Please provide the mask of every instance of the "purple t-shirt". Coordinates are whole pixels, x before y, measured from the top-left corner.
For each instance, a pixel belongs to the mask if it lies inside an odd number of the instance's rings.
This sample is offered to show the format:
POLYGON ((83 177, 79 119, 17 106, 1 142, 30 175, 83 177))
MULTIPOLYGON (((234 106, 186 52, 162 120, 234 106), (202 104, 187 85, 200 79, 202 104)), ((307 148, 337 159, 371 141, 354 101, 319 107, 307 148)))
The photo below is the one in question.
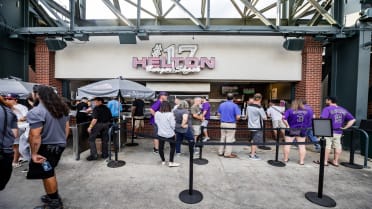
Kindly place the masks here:
MULTIPOLYGON (((157 100, 151 107, 152 110, 155 111, 155 112, 159 110, 161 105, 161 101, 159 100, 157 100)), ((151 115, 150 120, 150 124, 153 125, 155 124, 154 117, 155 116, 151 115)))
POLYGON ((345 109, 339 106, 328 106, 323 109, 321 116, 321 118, 327 118, 332 120, 332 122, 333 132, 337 134, 342 134, 342 130, 341 129, 345 122, 349 121, 354 119, 354 117, 345 109))
MULTIPOLYGON (((287 120, 290 127, 291 128, 307 128, 307 126, 311 121, 313 114, 312 112, 307 109, 299 109, 296 111, 292 109, 288 109, 285 113, 283 119, 287 120)), ((301 131, 303 135, 307 131, 304 129, 301 131)))
POLYGON ((307 109, 308 110, 310 115, 311 115, 311 119, 309 120, 307 120, 306 128, 312 128, 312 120, 311 120, 313 117, 314 113, 312 108, 308 105, 304 105, 305 109, 307 109))
POLYGON ((205 115, 205 119, 208 120, 210 119, 210 111, 211 107, 209 102, 204 102, 202 105, 202 110, 201 110, 202 112, 207 111, 205 115))

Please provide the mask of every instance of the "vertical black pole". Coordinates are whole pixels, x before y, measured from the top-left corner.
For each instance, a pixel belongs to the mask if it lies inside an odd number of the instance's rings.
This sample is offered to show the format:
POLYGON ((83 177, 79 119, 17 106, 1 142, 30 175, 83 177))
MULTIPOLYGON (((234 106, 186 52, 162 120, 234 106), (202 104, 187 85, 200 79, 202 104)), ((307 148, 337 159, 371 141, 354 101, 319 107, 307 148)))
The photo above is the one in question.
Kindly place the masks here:
POLYGON ((279 136, 280 128, 277 128, 276 141, 276 152, 275 161, 278 161, 279 149, 279 136))
POLYGON ((111 127, 109 130, 109 145, 108 143, 109 147, 108 145, 109 151, 109 161, 111 161, 111 157, 112 153, 111 146, 112 136, 112 132, 113 128, 111 127))
POLYGON ((131 141, 133 145, 134 141, 134 136, 135 124, 135 120, 136 120, 133 115, 132 122, 132 136, 131 141))
POLYGON ((189 195, 192 195, 193 193, 193 160, 194 146, 190 146, 190 153, 189 162, 190 160, 189 165, 189 195))
MULTIPOLYGON (((115 136, 114 143, 114 147, 115 157, 115 161, 118 161, 118 134, 115 134, 116 138, 115 136)), ((120 128, 119 130, 115 130, 114 133, 118 131, 120 131, 120 128)))
POLYGON ((320 140, 321 151, 320 156, 320 165, 319 174, 318 191, 318 197, 321 198, 323 197, 323 191, 324 175, 324 171, 325 153, 325 139, 323 136, 320 140))
POLYGON ((350 158, 349 162, 350 164, 354 164, 354 158, 355 150, 353 144, 355 143, 353 143, 354 141, 353 136, 354 138, 354 133, 353 135, 354 131, 352 130, 351 130, 350 145, 350 153, 349 160, 350 158))

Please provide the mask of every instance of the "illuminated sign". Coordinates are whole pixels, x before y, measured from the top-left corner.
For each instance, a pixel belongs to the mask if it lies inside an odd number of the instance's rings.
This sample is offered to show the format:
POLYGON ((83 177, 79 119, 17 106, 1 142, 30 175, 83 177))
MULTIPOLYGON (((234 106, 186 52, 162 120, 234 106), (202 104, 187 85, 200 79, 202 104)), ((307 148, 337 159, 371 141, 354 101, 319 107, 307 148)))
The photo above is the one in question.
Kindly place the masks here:
POLYGON ((137 69, 139 67, 146 70, 147 72, 160 73, 160 74, 167 73, 177 73, 186 74, 198 72, 206 68, 211 69, 215 69, 215 57, 194 57, 198 49, 197 45, 190 44, 180 45, 176 48, 175 44, 173 44, 164 49, 162 44, 157 43, 152 49, 151 57, 141 57, 143 58, 133 57, 132 60, 132 67, 137 69), (176 56, 176 50, 177 48, 177 54, 180 55, 186 53, 188 53, 187 57, 183 56, 176 56))

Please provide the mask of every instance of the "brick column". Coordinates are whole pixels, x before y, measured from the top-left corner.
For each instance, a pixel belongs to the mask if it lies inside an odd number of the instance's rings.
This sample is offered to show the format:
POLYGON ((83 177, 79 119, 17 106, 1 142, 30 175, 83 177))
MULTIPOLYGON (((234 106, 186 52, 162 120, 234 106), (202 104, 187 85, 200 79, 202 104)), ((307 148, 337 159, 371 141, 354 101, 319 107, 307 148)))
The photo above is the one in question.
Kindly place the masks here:
POLYGON ((296 84, 295 91, 295 97, 305 99, 309 105, 313 108, 316 115, 318 117, 320 116, 321 100, 322 102, 321 95, 321 90, 322 68, 322 56, 323 48, 320 42, 314 41, 312 37, 305 37, 305 43, 304 48, 302 52, 302 80, 296 84))
POLYGON ((62 91, 62 81, 57 79, 55 79, 55 52, 50 52, 47 47, 45 40, 44 42, 45 37, 37 37, 36 39, 35 50, 35 70, 36 76, 35 81, 38 83, 55 87, 57 88, 59 95, 61 95, 62 91))

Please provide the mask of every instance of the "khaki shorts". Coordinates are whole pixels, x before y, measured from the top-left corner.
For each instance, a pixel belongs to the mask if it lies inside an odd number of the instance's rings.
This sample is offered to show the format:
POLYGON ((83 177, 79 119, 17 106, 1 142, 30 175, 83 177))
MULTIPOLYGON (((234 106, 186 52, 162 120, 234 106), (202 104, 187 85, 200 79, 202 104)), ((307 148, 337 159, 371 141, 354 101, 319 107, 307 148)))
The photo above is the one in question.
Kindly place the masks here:
POLYGON ((286 128, 286 127, 283 121, 281 120, 272 120, 272 124, 273 128, 286 128))
POLYGON ((143 128, 144 126, 144 116, 134 116, 134 119, 136 119, 134 125, 135 128, 141 128, 139 127, 143 128))
POLYGON ((194 136, 199 136, 201 133, 201 126, 199 125, 192 125, 193 129, 193 132, 194 136))
POLYGON ((326 149, 342 149, 341 140, 341 138, 342 134, 333 134, 333 137, 325 137, 326 141, 326 149))

